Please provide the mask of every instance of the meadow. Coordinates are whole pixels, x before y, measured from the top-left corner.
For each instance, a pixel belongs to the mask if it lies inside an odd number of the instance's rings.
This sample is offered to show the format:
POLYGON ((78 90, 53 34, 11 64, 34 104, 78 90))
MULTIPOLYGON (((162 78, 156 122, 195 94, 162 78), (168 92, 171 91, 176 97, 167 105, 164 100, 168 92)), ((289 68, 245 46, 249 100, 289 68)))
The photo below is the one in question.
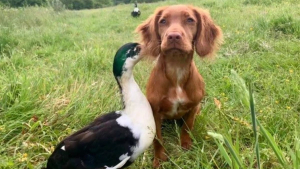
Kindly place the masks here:
MULTIPOLYGON (((112 63, 115 52, 124 43, 138 41, 139 37, 134 33, 134 29, 154 11, 156 7, 174 4, 192 4, 209 10, 213 19, 223 30, 224 42, 214 59, 201 59, 195 53, 194 60, 206 83, 206 96, 202 103, 201 115, 197 117, 194 130, 190 133, 193 139, 193 148, 189 151, 183 151, 179 145, 179 128, 173 124, 168 124, 163 131, 169 161, 163 163, 161 168, 170 169, 176 168, 181 169, 271 168, 300 169, 300 2, 296 0, 222 0, 168 0, 157 3, 139 4, 142 15, 138 18, 132 18, 130 14, 133 4, 90 10, 56 12, 49 7, 33 7, 13 9, 0 7, 0 169, 27 169, 44 167, 49 156, 57 143, 70 134, 84 126, 103 113, 122 108, 118 88, 112 73, 112 63), (255 106, 256 120, 251 119, 250 106, 255 106), (247 92, 249 83, 253 89, 254 103, 250 103, 252 94, 247 92), (257 133, 251 127, 258 122, 257 133)), ((143 92, 154 63, 150 61, 142 61, 136 67, 134 73, 135 78, 143 92)), ((152 169, 152 146, 129 168, 134 169, 152 169)))

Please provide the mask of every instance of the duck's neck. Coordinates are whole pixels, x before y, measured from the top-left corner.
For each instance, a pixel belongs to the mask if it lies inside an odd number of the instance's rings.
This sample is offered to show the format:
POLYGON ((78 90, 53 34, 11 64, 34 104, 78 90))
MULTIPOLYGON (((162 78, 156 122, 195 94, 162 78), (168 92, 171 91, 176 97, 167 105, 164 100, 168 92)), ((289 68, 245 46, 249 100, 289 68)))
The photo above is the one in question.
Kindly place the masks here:
POLYGON ((121 87, 121 92, 124 105, 124 113, 127 114, 136 114, 134 113, 143 114, 138 109, 146 106, 147 108, 149 105, 149 104, 146 98, 140 89, 134 78, 132 74, 132 70, 129 69, 125 71, 119 80, 119 83, 121 87))

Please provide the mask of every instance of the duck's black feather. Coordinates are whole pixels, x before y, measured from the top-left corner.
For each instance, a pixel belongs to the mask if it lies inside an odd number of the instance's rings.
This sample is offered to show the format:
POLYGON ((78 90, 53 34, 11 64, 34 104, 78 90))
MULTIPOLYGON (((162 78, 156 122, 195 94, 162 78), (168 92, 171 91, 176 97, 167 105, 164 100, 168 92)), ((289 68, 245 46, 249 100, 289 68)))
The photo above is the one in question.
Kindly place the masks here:
POLYGON ((136 12, 137 11, 132 11, 131 13, 132 17, 139 17, 141 13, 140 11, 136 12))
MULTIPOLYGON (((99 168, 105 168, 104 166, 112 167, 116 165, 120 162, 119 157, 122 155, 127 154, 127 156, 132 156, 132 151, 131 147, 137 146, 138 139, 134 138, 132 133, 129 128, 120 126, 117 122, 116 119, 122 115, 112 112, 98 118, 93 122, 87 126, 68 137, 58 144, 55 150, 48 160, 47 169, 56 169, 60 168, 65 169, 72 169, 76 168, 80 169, 99 168), (63 145, 65 150, 62 149, 63 145)), ((128 161, 123 167, 127 166, 132 162, 128 161)))

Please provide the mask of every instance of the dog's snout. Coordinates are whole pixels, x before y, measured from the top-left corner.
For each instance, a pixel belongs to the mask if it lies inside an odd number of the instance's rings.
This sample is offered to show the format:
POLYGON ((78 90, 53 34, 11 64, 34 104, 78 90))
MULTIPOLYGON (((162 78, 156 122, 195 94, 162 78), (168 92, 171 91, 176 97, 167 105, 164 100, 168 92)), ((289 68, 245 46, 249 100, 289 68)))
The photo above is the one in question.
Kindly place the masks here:
POLYGON ((182 39, 182 35, 178 32, 172 32, 168 34, 167 37, 169 41, 173 42, 174 41, 178 41, 182 39))

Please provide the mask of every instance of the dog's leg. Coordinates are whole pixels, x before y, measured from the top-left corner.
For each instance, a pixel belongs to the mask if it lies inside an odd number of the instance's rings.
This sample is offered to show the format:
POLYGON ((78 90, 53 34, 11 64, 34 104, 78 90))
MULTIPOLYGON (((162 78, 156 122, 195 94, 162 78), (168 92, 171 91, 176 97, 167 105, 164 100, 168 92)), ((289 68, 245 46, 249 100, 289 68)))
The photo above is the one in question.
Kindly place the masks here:
POLYGON ((188 132, 189 131, 193 129, 195 118, 198 113, 200 109, 200 105, 198 105, 195 107, 183 117, 184 123, 181 130, 181 139, 180 137, 181 143, 181 147, 184 149, 190 149, 192 145, 192 141, 188 132))
POLYGON ((156 125, 156 133, 157 137, 155 138, 153 142, 154 148, 154 155, 153 166, 154 168, 158 168, 160 165, 160 159, 161 161, 165 161, 167 160, 167 156, 166 156, 164 148, 162 145, 163 140, 162 139, 161 127, 162 121, 161 115, 158 113, 154 113, 154 117, 156 125))

